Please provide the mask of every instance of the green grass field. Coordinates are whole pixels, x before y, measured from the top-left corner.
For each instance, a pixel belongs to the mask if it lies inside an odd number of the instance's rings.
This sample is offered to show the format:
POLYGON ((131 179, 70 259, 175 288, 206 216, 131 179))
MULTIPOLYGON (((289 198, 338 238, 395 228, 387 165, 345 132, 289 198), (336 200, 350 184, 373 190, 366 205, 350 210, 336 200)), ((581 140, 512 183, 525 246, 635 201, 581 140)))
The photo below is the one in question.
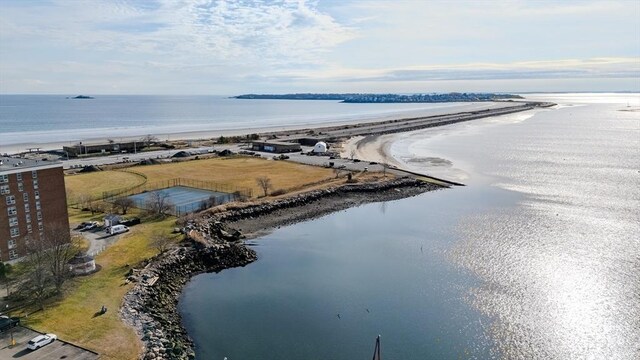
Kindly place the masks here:
MULTIPOLYGON (((44 311, 33 313, 24 323, 38 330, 55 333, 62 338, 99 352, 105 359, 135 359, 142 347, 134 331, 121 321, 118 313, 123 297, 132 285, 124 285, 125 275, 130 267, 156 254, 157 250, 150 243, 151 234, 158 231, 170 233, 175 225, 175 217, 170 217, 164 220, 147 221, 134 227, 117 242, 96 257, 96 263, 103 268, 98 272, 88 276, 74 278, 61 298, 49 303, 44 311), (105 315, 94 316, 103 304, 110 310, 105 315)), ((306 187, 326 186, 337 181, 332 170, 280 161, 276 161, 247 157, 219 158, 129 168, 125 171, 105 171, 65 176, 65 183, 69 199, 82 193, 97 198, 107 191, 141 185, 147 181, 151 183, 178 177, 215 182, 253 189, 254 197, 262 193, 256 182, 256 177, 265 176, 270 178, 274 189, 280 189, 300 191, 306 187)), ((101 221, 104 214, 93 214, 69 207, 69 218, 71 227, 83 221, 95 220, 101 221)), ((132 208, 130 215, 140 215, 140 211, 132 208)))
POLYGON ((26 324, 40 330, 55 333, 61 338, 81 345, 98 352, 106 359, 136 359, 141 345, 134 331, 122 322, 118 313, 124 294, 131 288, 132 284, 124 285, 125 276, 130 267, 156 254, 157 250, 150 244, 149 235, 157 231, 169 232, 175 224, 175 218, 168 218, 164 220, 147 222, 134 227, 116 243, 96 257, 96 263, 102 267, 100 271, 88 276, 73 278, 73 282, 62 299, 47 305, 44 311, 36 312, 25 321, 26 324), (95 316, 103 304, 109 309, 105 315, 95 316))

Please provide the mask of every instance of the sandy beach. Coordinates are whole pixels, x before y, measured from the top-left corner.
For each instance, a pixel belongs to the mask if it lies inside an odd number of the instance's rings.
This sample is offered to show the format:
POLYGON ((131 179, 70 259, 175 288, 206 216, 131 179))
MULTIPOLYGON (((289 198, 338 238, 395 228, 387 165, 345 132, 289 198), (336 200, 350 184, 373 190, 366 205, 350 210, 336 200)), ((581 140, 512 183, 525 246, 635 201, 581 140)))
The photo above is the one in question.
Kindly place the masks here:
POLYGON ((393 142, 397 138, 398 134, 387 134, 384 135, 357 136, 349 139, 342 143, 341 157, 346 158, 354 157, 360 159, 368 161, 372 161, 393 166, 400 166, 401 164, 394 158, 390 154, 390 148, 393 142))
POLYGON ((256 133, 261 134, 272 134, 292 132, 303 132, 310 129, 326 129, 368 123, 366 124, 389 122, 410 118, 411 119, 457 113, 479 111, 503 107, 518 103, 508 104, 504 102, 492 102, 490 103, 470 103, 446 107, 403 112, 386 113, 356 118, 345 117, 331 121, 313 122, 309 121, 284 125, 273 125, 242 127, 231 129, 218 129, 212 128, 193 131, 183 131, 179 130, 168 132, 162 128, 129 129, 125 128, 120 130, 118 135, 112 135, 113 129, 108 128, 74 134, 67 131, 57 130, 50 132, 45 131, 26 133, 7 133, 0 145, 0 154, 15 154, 37 149, 44 151, 60 149, 64 146, 72 146, 78 143, 89 144, 105 143, 110 139, 120 142, 127 142, 139 140, 146 135, 152 135, 163 141, 196 140, 213 139, 223 136, 243 136, 256 133), (55 138, 55 141, 38 141, 34 139, 55 138))

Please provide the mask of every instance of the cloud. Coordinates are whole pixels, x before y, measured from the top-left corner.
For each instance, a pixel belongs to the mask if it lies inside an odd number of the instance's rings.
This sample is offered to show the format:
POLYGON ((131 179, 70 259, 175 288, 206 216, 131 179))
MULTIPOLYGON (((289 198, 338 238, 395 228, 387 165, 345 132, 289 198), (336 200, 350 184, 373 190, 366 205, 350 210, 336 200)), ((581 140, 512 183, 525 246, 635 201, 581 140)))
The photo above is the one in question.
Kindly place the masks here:
POLYGON ((22 8, 8 7, 2 17, 4 31, 0 35, 4 38, 46 39, 60 45, 93 51, 112 51, 159 56, 171 56, 180 61, 206 58, 217 61, 264 65, 277 65, 321 62, 320 54, 356 36, 353 29, 338 24, 332 17, 319 11, 314 3, 284 1, 268 2, 257 0, 239 2, 235 1, 164 0, 155 2, 121 1, 110 1, 83 3, 71 1, 57 1, 50 5, 43 4, 39 10, 27 13, 22 8))
POLYGON ((640 3, 620 1, 541 2, 517 0, 498 2, 456 1, 453 7, 448 1, 372 0, 316 1, 273 0, 93 0, 89 2, 62 0, 41 1, 0 0, 0 75, 3 92, 65 92, 78 88, 82 94, 91 90, 114 89, 128 93, 228 93, 273 87, 278 89, 321 88, 328 90, 375 86, 386 92, 416 86, 420 82, 455 82, 492 80, 555 79, 640 79, 640 24, 637 20, 640 3))
MULTIPOLYGON (((306 76, 306 80, 361 82, 435 81, 458 80, 491 80, 514 79, 578 79, 615 78, 640 78, 640 59, 634 58, 595 58, 585 60, 571 59, 552 61, 534 61, 507 63, 475 63, 455 65, 430 65, 391 69, 351 69, 341 68, 306 76)), ((280 78, 305 79, 304 75, 300 73, 281 74, 280 78)))

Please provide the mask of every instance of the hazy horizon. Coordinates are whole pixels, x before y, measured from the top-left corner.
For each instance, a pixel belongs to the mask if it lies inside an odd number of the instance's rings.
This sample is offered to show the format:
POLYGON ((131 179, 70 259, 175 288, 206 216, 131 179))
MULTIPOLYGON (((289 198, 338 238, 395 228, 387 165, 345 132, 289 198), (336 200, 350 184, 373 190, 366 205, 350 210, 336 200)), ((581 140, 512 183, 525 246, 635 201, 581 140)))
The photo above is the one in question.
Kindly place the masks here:
POLYGON ((401 93, 494 92, 522 93, 549 92, 640 92, 640 1, 458 1, 378 1, 374 0, 326 1, 243 1, 165 0, 147 1, 125 0, 80 2, 59 0, 42 1, 5 0, 0 3, 0 94, 177 95, 206 95, 229 96, 247 93, 401 93))

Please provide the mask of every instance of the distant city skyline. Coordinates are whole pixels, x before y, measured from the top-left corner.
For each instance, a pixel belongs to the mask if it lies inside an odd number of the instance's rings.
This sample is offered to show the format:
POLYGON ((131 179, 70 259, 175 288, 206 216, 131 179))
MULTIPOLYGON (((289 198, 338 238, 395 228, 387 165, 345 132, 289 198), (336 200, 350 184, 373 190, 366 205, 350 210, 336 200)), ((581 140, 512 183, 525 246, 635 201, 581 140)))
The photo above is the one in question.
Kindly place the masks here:
POLYGON ((387 1, 378 0, 284 1, 241 1, 168 0, 148 1, 0 0, 0 94, 124 94, 233 95, 249 93, 344 92, 382 93, 488 92, 640 91, 640 1, 387 1))

